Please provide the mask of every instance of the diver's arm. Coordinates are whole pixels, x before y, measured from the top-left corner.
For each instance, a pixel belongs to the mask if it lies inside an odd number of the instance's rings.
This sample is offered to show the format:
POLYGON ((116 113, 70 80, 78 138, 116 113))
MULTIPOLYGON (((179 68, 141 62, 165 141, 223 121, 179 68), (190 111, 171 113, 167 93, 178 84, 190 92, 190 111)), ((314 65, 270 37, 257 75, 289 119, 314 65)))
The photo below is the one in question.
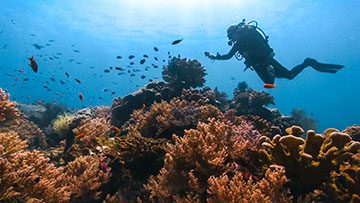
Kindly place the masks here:
POLYGON ((211 58, 209 59, 220 60, 227 60, 231 58, 233 57, 231 56, 234 56, 237 51, 237 49, 234 45, 231 50, 226 54, 222 55, 218 53, 216 54, 218 55, 214 55, 209 52, 206 52, 204 53, 206 57, 211 58))

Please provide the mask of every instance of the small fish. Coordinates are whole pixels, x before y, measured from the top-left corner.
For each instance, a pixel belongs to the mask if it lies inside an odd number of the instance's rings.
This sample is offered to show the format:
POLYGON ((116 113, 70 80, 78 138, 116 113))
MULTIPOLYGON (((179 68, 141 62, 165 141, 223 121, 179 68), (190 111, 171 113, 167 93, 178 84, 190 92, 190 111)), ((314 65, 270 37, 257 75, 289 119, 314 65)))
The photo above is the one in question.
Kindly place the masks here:
POLYGON ((34 34, 30 34, 30 36, 35 37, 37 36, 34 34))
POLYGON ((153 79, 149 79, 149 82, 153 82, 153 79))
POLYGON ((28 78, 24 78, 23 81, 29 81, 29 79, 28 78))
POLYGON ((37 44, 33 44, 34 47, 39 50, 42 48, 44 48, 44 46, 41 46, 37 44))
POLYGON ((77 53, 81 52, 79 50, 75 50, 74 48, 73 52, 77 53))
POLYGON ((33 56, 28 59, 29 61, 30 59, 30 65, 32 69, 35 73, 38 71, 38 65, 35 60, 33 56))
POLYGON ((82 133, 78 134, 75 136, 75 139, 80 139, 86 136, 86 134, 82 133))
POLYGON ((146 61, 146 59, 141 59, 140 62, 141 65, 145 63, 146 61))
POLYGON ((136 75, 133 73, 129 76, 134 77, 136 75))
POLYGON ((132 55, 128 55, 130 56, 127 58, 132 59, 136 56, 132 55))
POLYGON ((171 43, 173 45, 179 44, 183 39, 184 38, 176 40, 171 43))
POLYGON ((79 79, 75 79, 77 83, 81 84, 81 81, 79 79))
POLYGON ((104 70, 105 73, 109 73, 111 71, 107 69, 104 70))
POLYGON ((156 47, 152 48, 155 50, 153 51, 157 51, 156 52, 160 50, 156 47))
POLYGON ((111 65, 109 69, 112 70, 113 70, 113 67, 111 65))
POLYGON ((63 86, 65 83, 65 81, 61 80, 60 81, 60 82, 63 86))
POLYGON ((153 58, 157 61, 158 61, 158 58, 156 57, 153 58))
POLYGON ((81 93, 79 93, 79 97, 80 101, 83 101, 84 99, 83 94, 81 93))
POLYGON ((115 95, 117 93, 113 91, 112 93, 111 91, 111 95, 115 95))
POLYGON ((116 56, 116 59, 122 59, 122 56, 116 56))
POLYGON ((69 76, 69 75, 66 71, 65 74, 68 78, 69 76))
POLYGON ((143 55, 144 58, 148 58, 148 55, 146 54, 143 55))
POLYGON ((104 92, 108 92, 108 89, 104 88, 103 91, 104 92))
POLYGON ((115 69, 120 71, 124 71, 124 69, 120 67, 115 67, 115 69))
POLYGON ((165 59, 161 60, 165 63, 165 59))
POLYGON ((273 84, 264 84, 263 87, 266 88, 274 88, 277 86, 273 84))
POLYGON ((49 40, 48 41, 48 42, 52 42, 56 41, 51 39, 49 40))
POLYGON ((55 78, 51 77, 50 80, 53 82, 55 82, 55 78))
POLYGON ((130 65, 134 65, 134 62, 130 62, 130 65))
POLYGON ((142 74, 141 79, 145 79, 146 77, 147 76, 143 75, 142 74))

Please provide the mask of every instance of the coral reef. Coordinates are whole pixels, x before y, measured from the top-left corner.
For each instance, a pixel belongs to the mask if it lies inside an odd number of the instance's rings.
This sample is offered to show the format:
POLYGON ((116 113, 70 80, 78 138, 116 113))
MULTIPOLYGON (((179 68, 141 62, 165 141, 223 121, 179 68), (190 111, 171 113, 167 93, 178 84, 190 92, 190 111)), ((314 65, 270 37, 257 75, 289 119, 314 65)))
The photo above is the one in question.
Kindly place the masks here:
POLYGON ((181 93, 176 91, 167 84, 163 82, 152 82, 135 92, 123 98, 119 98, 113 101, 111 109, 111 125, 115 126, 120 127, 127 121, 134 110, 149 106, 155 102, 168 101, 181 93))
POLYGON ((160 171, 159 175, 150 178, 149 183, 144 187, 149 191, 151 200, 155 202, 170 202, 176 200, 172 198, 198 197, 203 202, 206 198, 206 193, 208 186, 207 180, 212 176, 218 176, 233 172, 241 169, 247 177, 251 174, 253 161, 252 158, 256 158, 252 155, 256 149, 256 143, 260 135, 252 126, 244 122, 239 126, 231 124, 231 122, 221 122, 211 119, 208 124, 203 123, 199 123, 197 129, 187 130, 184 137, 174 137, 175 143, 167 146, 164 166, 160 171))
POLYGON ((187 58, 181 59, 182 58, 173 57, 169 62, 169 64, 164 67, 162 73, 163 78, 169 85, 177 90, 186 89, 192 87, 194 88, 203 86, 205 82, 205 78, 206 73, 204 68, 199 61, 195 60, 185 59, 187 58))
POLYGON ((305 131, 310 130, 312 130, 311 129, 316 131, 318 129, 318 125, 315 119, 312 117, 307 116, 305 111, 301 109, 293 109, 291 113, 292 118, 297 122, 297 125, 301 126, 305 131))
POLYGON ((291 134, 284 136, 277 135, 272 140, 269 138, 264 136, 259 140, 262 147, 260 154, 267 164, 277 164, 285 167, 287 177, 289 177, 292 193, 295 197, 306 194, 318 188, 329 178, 332 171, 338 172, 341 165, 347 162, 350 163, 353 155, 360 150, 360 143, 352 140, 350 136, 335 129, 327 129, 322 136, 322 134, 317 134, 312 130, 308 130, 306 140, 300 138, 304 131, 299 126, 294 126, 286 131, 291 134))
POLYGON ((69 126, 72 122, 74 118, 75 117, 68 115, 70 114, 62 114, 64 115, 59 115, 53 122, 53 128, 55 133, 61 137, 64 137, 69 128, 69 126))
POLYGON ((347 128, 343 131, 343 132, 351 136, 354 141, 359 141, 360 143, 360 126, 351 126, 347 128))
POLYGON ((16 106, 16 103, 9 100, 10 95, 4 92, 0 87, 0 126, 4 123, 10 120, 14 120, 21 116, 16 106))
POLYGON ((206 201, 210 203, 237 202, 276 202, 281 203, 292 202, 292 197, 289 192, 284 187, 288 180, 285 176, 285 171, 283 167, 272 165, 266 172, 264 178, 257 182, 252 179, 252 177, 245 179, 241 172, 236 172, 234 176, 230 178, 226 175, 218 177, 213 176, 208 179, 209 187, 207 191, 209 195, 206 201))
POLYGON ((208 118, 215 117, 221 118, 223 113, 215 107, 211 105, 202 105, 194 101, 190 102, 185 100, 180 100, 175 98, 169 102, 154 103, 147 112, 146 109, 142 109, 135 111, 132 115, 133 120, 130 125, 130 127, 134 127, 136 129, 140 132, 142 136, 148 137, 163 138, 171 139, 172 134, 177 134, 175 135, 181 136, 184 134, 184 130, 187 129, 195 128, 200 121, 205 122, 208 118))
POLYGON ((28 118, 29 120, 33 122, 37 125, 42 129, 50 125, 53 120, 59 115, 63 114, 68 111, 65 106, 55 103, 38 103, 36 104, 20 104, 18 105, 21 112, 25 114, 28 118))

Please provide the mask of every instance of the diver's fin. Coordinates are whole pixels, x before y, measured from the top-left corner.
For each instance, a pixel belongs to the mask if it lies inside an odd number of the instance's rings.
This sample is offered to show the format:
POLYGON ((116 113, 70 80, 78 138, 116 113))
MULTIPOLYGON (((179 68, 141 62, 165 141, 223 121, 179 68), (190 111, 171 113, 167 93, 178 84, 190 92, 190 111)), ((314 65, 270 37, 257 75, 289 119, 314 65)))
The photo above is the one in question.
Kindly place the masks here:
POLYGON ((305 63, 309 63, 307 64, 312 67, 316 70, 320 72, 335 73, 339 70, 345 67, 343 65, 333 64, 321 63, 313 59, 309 58, 304 61, 305 63))

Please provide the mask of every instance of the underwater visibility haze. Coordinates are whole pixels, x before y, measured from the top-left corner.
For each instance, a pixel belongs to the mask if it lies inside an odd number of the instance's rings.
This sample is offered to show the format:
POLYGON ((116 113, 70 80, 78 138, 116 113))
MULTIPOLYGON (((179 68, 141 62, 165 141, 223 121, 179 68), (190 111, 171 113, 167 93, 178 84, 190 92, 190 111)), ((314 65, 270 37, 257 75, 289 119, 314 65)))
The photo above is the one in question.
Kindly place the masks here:
POLYGON ((360 7, 360 1, 242 0, 151 0, 90 0, 84 1, 0 0, 0 201, 91 202, 132 202, 136 200, 156 202, 188 201, 211 202, 240 202, 244 200, 251 202, 279 202, 304 201, 326 202, 330 200, 337 202, 360 201, 359 178, 360 146, 360 7), (239 28, 252 30, 259 35, 248 40, 246 32, 240 34, 239 28), (290 70, 296 66, 300 73, 288 76, 284 68, 290 70), (230 56, 232 47, 236 47, 242 39, 244 44, 230 56), (256 49, 252 40, 261 40, 256 49), (30 166, 22 171, 23 164, 30 166), (254 193, 245 193, 241 188, 254 193), (29 160, 26 164, 18 160, 29 160), (263 68, 266 63, 270 69, 263 68))

